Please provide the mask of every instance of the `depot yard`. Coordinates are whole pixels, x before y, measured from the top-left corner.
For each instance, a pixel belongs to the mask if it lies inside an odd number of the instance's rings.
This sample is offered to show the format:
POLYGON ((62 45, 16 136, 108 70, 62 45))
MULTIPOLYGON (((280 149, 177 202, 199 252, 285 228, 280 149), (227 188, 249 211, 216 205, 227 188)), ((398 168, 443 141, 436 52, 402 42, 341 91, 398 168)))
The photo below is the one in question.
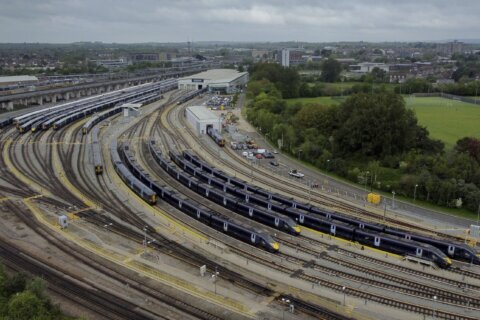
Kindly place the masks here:
POLYGON ((480 106, 464 102, 437 97, 405 97, 406 106, 414 110, 418 119, 420 125, 426 126, 430 132, 430 136, 436 139, 439 139, 445 142, 447 148, 453 147, 458 139, 468 136, 480 138, 480 128, 478 124, 480 123, 480 106))

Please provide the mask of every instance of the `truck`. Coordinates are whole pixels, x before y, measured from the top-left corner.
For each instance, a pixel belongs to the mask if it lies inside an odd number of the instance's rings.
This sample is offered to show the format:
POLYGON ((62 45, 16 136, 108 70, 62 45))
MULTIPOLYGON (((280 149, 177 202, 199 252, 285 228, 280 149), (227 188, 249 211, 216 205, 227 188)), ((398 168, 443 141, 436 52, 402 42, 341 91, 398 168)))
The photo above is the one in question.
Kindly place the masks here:
POLYGON ((305 175, 297 170, 298 169, 292 169, 289 171, 289 175, 290 175, 297 178, 303 178, 305 175))

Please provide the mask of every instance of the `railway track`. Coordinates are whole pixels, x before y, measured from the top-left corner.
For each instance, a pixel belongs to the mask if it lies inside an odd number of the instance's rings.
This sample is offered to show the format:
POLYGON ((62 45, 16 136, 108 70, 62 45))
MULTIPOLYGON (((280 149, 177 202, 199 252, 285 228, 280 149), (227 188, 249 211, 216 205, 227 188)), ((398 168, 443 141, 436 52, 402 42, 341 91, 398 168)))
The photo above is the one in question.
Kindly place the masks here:
MULTIPOLYGON (((365 220, 383 224, 387 223, 392 226, 397 226, 407 230, 419 232, 426 234, 433 235, 456 241, 463 241, 463 239, 404 221, 389 217, 382 217, 369 211, 333 198, 330 196, 317 192, 313 189, 309 189, 302 185, 277 176, 272 174, 266 170, 261 170, 262 175, 256 175, 255 180, 273 189, 276 189, 303 201, 337 210, 365 220)), ((251 177, 252 168, 232 150, 226 146, 223 150, 232 159, 238 159, 235 162, 235 171, 247 177, 251 177)), ((195 141, 201 146, 203 143, 187 124, 182 116, 184 108, 177 112, 177 119, 182 126, 195 141)), ((219 156, 208 147, 201 149, 209 155, 209 156, 225 166, 231 168, 233 163, 219 156)), ((169 118, 168 123, 171 128, 175 128, 175 136, 181 136, 181 130, 178 130, 169 118)), ((186 146, 190 146, 187 140, 181 138, 182 143, 186 146)))
MULTIPOLYGON (((451 293, 447 291, 430 287, 422 287, 418 285, 416 290, 405 289, 404 292, 418 296, 428 297, 434 295, 435 293, 442 294, 442 299, 446 302, 470 307, 471 301, 463 295, 451 293)), ((386 304, 391 305, 400 306, 405 309, 410 310, 410 309, 425 314, 429 314, 431 311, 433 315, 434 310, 419 306, 414 306, 407 303, 402 303, 398 301, 390 300, 381 300, 381 298, 371 294, 358 292, 352 292, 361 297, 367 296, 372 298, 376 301, 382 301, 386 304)), ((400 282, 404 286, 409 284, 413 284, 413 281, 409 281, 402 278, 385 274, 386 278, 391 281, 393 279, 400 282)), ((167 116, 168 125, 172 130, 168 130, 173 134, 179 137, 180 130, 176 129, 173 133, 173 128, 175 128, 170 118, 167 116)), ((450 314, 447 312, 442 316, 446 319, 455 318, 456 316, 463 317, 460 315, 450 314)), ((187 141, 184 139, 177 139, 177 140, 182 140, 183 144, 188 145, 187 141)), ((201 143, 199 139, 195 135, 190 133, 195 138, 197 142, 201 143)), ((215 157, 217 156, 210 151, 209 152, 211 156, 215 157)), ((368 272, 368 269, 364 268, 362 272, 368 272)), ((351 274, 343 274, 346 275, 351 278, 351 274)), ((475 305, 478 307, 478 300, 475 305)), ((332 283, 327 284, 332 287, 332 283)), ((382 283, 382 286, 386 287, 387 286, 382 283)), ((363 267, 357 266, 358 269, 363 267)), ((404 288, 399 286, 398 288, 404 288)))

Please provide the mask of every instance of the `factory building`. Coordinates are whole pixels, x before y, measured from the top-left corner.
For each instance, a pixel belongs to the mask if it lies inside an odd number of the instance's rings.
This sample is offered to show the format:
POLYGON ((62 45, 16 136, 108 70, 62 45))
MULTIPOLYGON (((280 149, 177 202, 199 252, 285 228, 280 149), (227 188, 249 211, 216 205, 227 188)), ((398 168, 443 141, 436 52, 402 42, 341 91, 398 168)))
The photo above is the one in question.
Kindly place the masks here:
POLYGON ((193 127, 195 131, 198 135, 202 135, 207 133, 207 128, 212 127, 220 132, 221 130, 221 119, 213 112, 209 109, 203 106, 192 106, 186 108, 186 117, 189 124, 193 127))
POLYGON ((217 92, 231 94, 240 91, 245 86, 248 81, 248 72, 241 72, 231 69, 214 69, 179 79, 178 84, 178 89, 183 90, 196 90, 208 88, 209 92, 217 92))
POLYGON ((29 87, 34 87, 39 81, 37 77, 33 76, 22 75, 20 76, 10 76, 0 77, 0 91, 4 91, 13 90, 20 88, 29 87))

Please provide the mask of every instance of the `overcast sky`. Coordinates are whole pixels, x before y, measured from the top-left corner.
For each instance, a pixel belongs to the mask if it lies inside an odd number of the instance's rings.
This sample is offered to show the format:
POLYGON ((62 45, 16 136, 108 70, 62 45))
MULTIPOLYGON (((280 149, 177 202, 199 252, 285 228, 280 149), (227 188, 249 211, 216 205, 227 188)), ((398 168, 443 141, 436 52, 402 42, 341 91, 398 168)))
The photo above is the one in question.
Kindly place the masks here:
POLYGON ((248 41, 289 41, 293 40, 315 42, 340 41, 405 41, 480 38, 480 0, 289 0, 124 0, 0 0, 0 42, 56 42, 95 41, 128 43, 137 42, 177 42, 209 40, 248 41))

